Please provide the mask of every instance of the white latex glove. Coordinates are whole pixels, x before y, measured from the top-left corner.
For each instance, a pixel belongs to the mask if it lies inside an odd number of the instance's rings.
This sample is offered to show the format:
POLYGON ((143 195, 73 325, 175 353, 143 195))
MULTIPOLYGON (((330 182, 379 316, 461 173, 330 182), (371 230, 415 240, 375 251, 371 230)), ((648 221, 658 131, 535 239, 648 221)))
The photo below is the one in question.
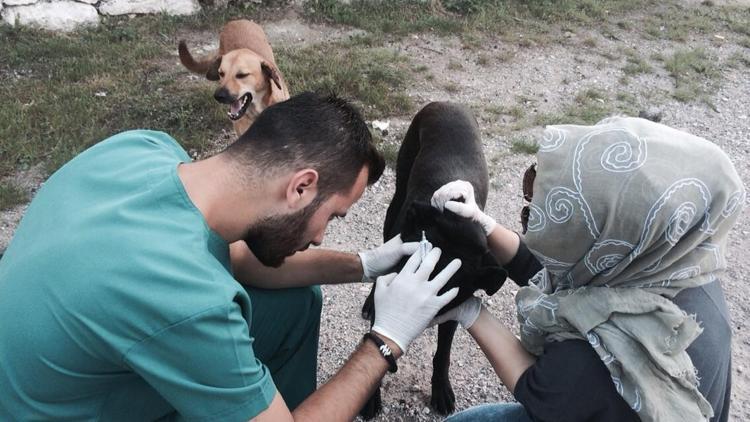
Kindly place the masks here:
POLYGON ((438 296, 439 291, 457 271, 461 265, 461 261, 456 259, 447 265, 431 282, 428 279, 439 259, 441 252, 439 248, 433 248, 420 263, 419 252, 414 253, 409 259, 399 274, 394 273, 382 276, 377 279, 374 298, 375 312, 375 321, 371 330, 394 341, 405 354, 410 343, 425 330, 440 309, 456 297, 459 288, 454 288, 438 296))
POLYGON ((460 305, 436 317, 429 325, 432 326, 453 320, 458 322, 465 329, 469 329, 479 316, 483 304, 479 298, 472 296, 460 305))
POLYGON ((387 273, 397 265, 404 256, 410 255, 418 250, 419 242, 412 242, 404 243, 398 234, 380 246, 376 248, 358 253, 363 269, 363 277, 362 281, 374 281, 375 278, 387 273))
POLYGON ((482 212, 476 203, 475 199, 473 186, 468 182, 460 180, 456 180, 448 183, 439 188, 433 195, 431 199, 431 205, 440 210, 447 209, 462 217, 469 218, 481 225, 487 237, 493 231, 497 223, 494 219, 482 212), (455 201, 463 197, 464 202, 455 201))

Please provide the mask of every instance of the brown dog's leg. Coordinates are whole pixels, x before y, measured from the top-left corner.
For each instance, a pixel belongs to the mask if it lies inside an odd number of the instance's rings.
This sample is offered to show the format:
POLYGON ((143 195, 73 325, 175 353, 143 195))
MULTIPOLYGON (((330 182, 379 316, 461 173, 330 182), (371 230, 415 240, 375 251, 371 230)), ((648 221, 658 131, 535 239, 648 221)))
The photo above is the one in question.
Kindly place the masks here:
POLYGON ((438 326, 438 343, 436 352, 433 361, 432 390, 431 406, 440 414, 445 415, 452 413, 455 409, 455 396, 449 378, 450 354, 453 338, 458 325, 457 321, 449 321, 438 326))

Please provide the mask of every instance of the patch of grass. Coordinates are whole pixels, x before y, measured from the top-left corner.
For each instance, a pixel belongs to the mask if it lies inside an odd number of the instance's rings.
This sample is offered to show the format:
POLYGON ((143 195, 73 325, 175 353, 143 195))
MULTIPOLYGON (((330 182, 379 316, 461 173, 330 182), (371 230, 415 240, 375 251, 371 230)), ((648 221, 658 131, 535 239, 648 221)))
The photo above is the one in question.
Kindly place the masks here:
POLYGON ((445 91, 451 94, 459 93, 460 89, 460 87, 456 84, 451 82, 444 85, 444 87, 445 91))
POLYGON ((409 113, 413 107, 412 102, 406 94, 404 89, 409 79, 411 65, 408 60, 397 52, 381 48, 348 48, 336 43, 297 47, 277 48, 275 53, 279 67, 283 70, 292 94, 305 91, 334 92, 343 97, 354 100, 360 104, 367 118, 375 118, 388 115, 409 113))
POLYGON ((645 19, 642 26, 646 34, 653 38, 684 42, 691 36, 702 35, 725 32, 734 32, 740 34, 750 35, 750 8, 738 6, 717 6, 685 7, 679 2, 665 2, 645 19))
POLYGON ((119 131, 136 128, 147 128, 166 131, 176 138, 187 149, 202 149, 216 132, 228 126, 227 118, 212 98, 213 87, 203 83, 184 83, 184 69, 159 63, 159 59, 176 48, 176 40, 162 34, 170 33, 178 20, 168 18, 161 32, 148 33, 159 18, 150 17, 144 20, 108 19, 98 28, 84 30, 68 35, 55 34, 33 29, 0 26, 0 58, 0 96, 5 99, 0 106, 0 177, 10 174, 22 166, 44 163, 47 172, 51 172, 85 148, 119 131))
POLYGON ((498 116, 503 115, 507 115, 512 117, 516 119, 516 120, 520 119, 524 116, 524 112, 522 108, 518 106, 513 106, 509 107, 503 106, 489 105, 483 108, 487 113, 498 116))
POLYGON ((6 210, 20 204, 27 202, 29 198, 25 191, 14 185, 9 183, 0 183, 0 211, 6 210))
POLYGON ((475 50, 479 49, 483 47, 483 38, 480 33, 474 31, 463 34, 461 38, 462 40, 462 48, 466 50, 475 50))
POLYGON ((655 53, 651 54, 650 59, 654 61, 663 62, 665 61, 665 56, 664 58, 663 54, 656 52, 658 53, 655 53))
POLYGON ((730 56, 727 60, 727 65, 734 68, 739 68, 743 66, 750 68, 750 55, 745 54, 740 52, 736 52, 730 56))
POLYGON ((584 39, 582 42, 583 45, 588 48, 594 48, 597 46, 597 42, 595 38, 589 36, 589 37, 584 38, 584 39))
POLYGON ((738 41, 738 43, 739 45, 745 48, 746 48, 750 49, 750 37, 745 37, 738 41))
POLYGON ((334 0, 311 0, 305 3, 305 15, 308 19, 352 26, 363 29, 375 34, 403 35, 420 32, 437 32, 442 34, 459 33, 464 31, 462 19, 451 16, 444 11, 431 7, 429 3, 404 0, 378 0, 372 1, 356 0, 348 4, 334 0))
POLYGON ((450 70, 454 71, 463 69, 463 65, 459 62, 451 59, 447 65, 447 69, 450 70))
POLYGON ((565 107, 559 112, 555 113, 539 114, 534 117, 533 122, 534 125, 543 126, 555 124, 593 124, 605 117, 612 114, 617 111, 614 104, 609 100, 605 92, 595 88, 589 88, 582 91, 577 94, 573 103, 565 107))
POLYGON ((490 60, 489 56, 483 53, 477 57, 476 63, 481 66, 487 66, 490 64, 490 60))
POLYGON ((705 50, 698 48, 677 51, 669 58, 664 63, 665 68, 675 80, 675 89, 672 96, 680 102, 701 101, 710 104, 710 93, 715 86, 720 74, 715 64, 715 61, 705 50))
POLYGON ((635 76, 640 74, 644 74, 651 73, 653 69, 646 61, 646 60, 639 56, 637 55, 628 55, 626 64, 622 69, 624 74, 628 76, 635 76))
POLYGON ((594 88, 590 88, 578 93, 576 97, 576 102, 580 104, 585 104, 589 102, 594 101, 603 102, 606 97, 606 93, 598 89, 594 88))
POLYGON ((428 71, 429 69, 429 67, 425 65, 418 65, 413 69, 415 73, 423 73, 428 71))
POLYGON ((512 52, 508 50, 501 50, 501 51, 497 53, 496 57, 499 62, 502 63, 510 62, 513 57, 513 52, 512 52))
POLYGON ((539 145, 535 141, 531 141, 524 138, 513 138, 511 141, 511 147, 510 149, 512 153, 516 153, 527 154, 532 155, 537 153, 539 149, 539 145))
POLYGON ((616 96, 616 100, 622 104, 625 105, 629 106, 636 109, 637 103, 636 97, 632 94, 628 92, 619 92, 616 96))
POLYGON ((604 51, 599 53, 601 56, 610 61, 615 61, 620 59, 620 56, 610 51, 604 51))
MULTIPOLYGON (((649 4, 648 0, 635 0, 628 2, 613 0, 455 0, 430 1, 410 0, 353 0, 348 4, 335 0, 309 0, 305 7, 305 16, 309 19, 353 26, 375 33, 399 36, 419 32, 434 32, 445 35, 452 35, 476 31, 495 34, 510 29, 521 29, 529 33, 542 33, 552 23, 563 23, 570 25, 596 23, 607 19, 610 15, 629 11, 634 7, 649 4)), ((473 43, 464 41, 471 49, 477 46, 473 43)), ((527 40, 522 43, 533 43, 537 40, 527 40)))

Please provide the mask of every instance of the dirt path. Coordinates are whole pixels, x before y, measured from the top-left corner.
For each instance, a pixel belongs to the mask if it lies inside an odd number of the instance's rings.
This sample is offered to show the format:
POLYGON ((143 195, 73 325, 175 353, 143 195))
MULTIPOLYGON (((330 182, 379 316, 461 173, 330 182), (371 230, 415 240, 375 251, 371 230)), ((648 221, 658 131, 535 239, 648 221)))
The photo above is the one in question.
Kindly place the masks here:
MULTIPOLYGON (((480 48, 465 50, 458 38, 440 38, 429 35, 411 36, 388 46, 407 56, 416 65, 425 65, 428 70, 423 75, 417 74, 408 92, 419 108, 430 101, 447 100, 467 104, 477 113, 492 174, 488 211, 501 223, 516 229, 521 202, 520 182, 523 169, 534 159, 530 156, 510 153, 510 139, 519 137, 534 138, 541 130, 534 127, 510 134, 509 126, 518 122, 516 117, 487 111, 492 109, 520 107, 526 119, 536 114, 556 112, 572 102, 576 95, 590 87, 606 92, 611 101, 618 93, 627 92, 641 108, 659 107, 664 113, 663 123, 686 130, 715 142, 730 154, 746 186, 750 180, 750 68, 722 68, 723 82, 713 97, 716 111, 701 103, 680 103, 669 96, 675 82, 662 67, 653 62, 653 72, 633 77, 626 88, 620 82, 624 63, 623 48, 636 49, 641 57, 648 58, 655 53, 668 54, 687 45, 680 43, 643 40, 626 31, 608 37, 581 29, 565 43, 536 47, 519 47, 520 43, 491 40, 480 48), (482 64, 483 57, 489 57, 489 64, 482 64)), ((729 267, 723 282, 732 317, 734 376, 731 420, 750 420, 750 297, 744 283, 750 271, 750 220, 745 212, 729 238, 729 267)), ((385 377, 383 385, 384 410, 377 421, 441 420, 429 407, 431 359, 436 346, 436 331, 430 331, 417 340, 399 364, 399 373, 385 377)), ((370 289, 367 285, 324 287, 324 306, 320 340, 319 383, 332 376, 355 347, 368 325, 359 318, 360 307, 370 289)), ((352 252, 379 244, 381 225, 394 188, 394 175, 389 169, 384 176, 349 213, 345 221, 332 223, 323 246, 352 252)), ((475 344, 463 331, 459 330, 454 343, 451 376, 459 410, 484 402, 513 400, 475 344)), ((264 25, 273 46, 311 44, 338 39, 361 31, 306 24, 292 14, 264 25)), ((509 281, 498 294, 486 300, 493 312, 510 326, 515 326, 513 297, 518 289, 509 281)), ((689 40, 689 47, 702 46, 722 62, 742 48, 730 42, 720 42, 701 37, 689 40)), ((5 248, 25 208, 19 207, 0 214, 0 250, 5 248)), ((410 116, 390 116, 389 142, 399 142, 405 132, 410 116)), ((210 51, 214 34, 197 33, 190 36, 195 43, 210 51)), ((37 185, 39 181, 27 175, 22 177, 37 185)))

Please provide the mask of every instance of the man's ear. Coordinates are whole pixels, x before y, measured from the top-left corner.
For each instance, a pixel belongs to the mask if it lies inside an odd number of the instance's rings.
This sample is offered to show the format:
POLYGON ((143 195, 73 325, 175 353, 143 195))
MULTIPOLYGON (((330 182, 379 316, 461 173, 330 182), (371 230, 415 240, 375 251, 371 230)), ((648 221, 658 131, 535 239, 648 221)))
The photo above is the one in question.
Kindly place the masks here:
POLYGON ((300 170, 294 173, 289 181, 286 191, 286 196, 288 204, 293 208, 300 209, 310 204, 317 195, 317 183, 319 177, 317 171, 308 168, 300 170))
POLYGON ((208 80, 217 81, 220 79, 219 73, 219 69, 222 60, 222 56, 218 56, 210 65, 209 69, 207 70, 206 77, 208 80))

